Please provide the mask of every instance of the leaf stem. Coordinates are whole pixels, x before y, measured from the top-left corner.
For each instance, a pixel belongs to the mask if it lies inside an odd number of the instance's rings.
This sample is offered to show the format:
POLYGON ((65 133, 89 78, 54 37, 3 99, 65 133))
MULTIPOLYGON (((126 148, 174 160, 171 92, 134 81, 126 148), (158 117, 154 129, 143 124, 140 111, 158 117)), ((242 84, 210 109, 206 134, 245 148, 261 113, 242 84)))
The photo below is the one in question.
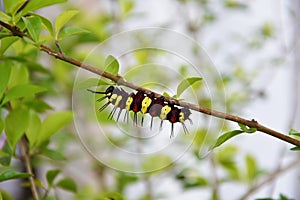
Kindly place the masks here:
POLYGON ((32 194, 34 200, 39 200, 39 198, 36 186, 35 187, 34 177, 33 179, 34 174, 33 175, 32 169, 30 162, 30 160, 28 148, 28 143, 25 137, 26 136, 23 136, 19 144, 20 144, 20 148, 22 155, 23 160, 26 168, 27 173, 32 174, 33 176, 28 177, 32 194))

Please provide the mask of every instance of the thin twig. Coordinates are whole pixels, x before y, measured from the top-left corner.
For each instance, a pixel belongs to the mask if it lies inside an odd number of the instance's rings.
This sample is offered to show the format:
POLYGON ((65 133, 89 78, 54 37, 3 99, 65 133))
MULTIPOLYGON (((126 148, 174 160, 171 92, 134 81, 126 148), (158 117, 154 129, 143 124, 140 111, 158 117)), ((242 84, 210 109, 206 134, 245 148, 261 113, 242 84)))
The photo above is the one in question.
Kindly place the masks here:
POLYGON ((33 199, 35 200, 39 200, 39 198, 36 186, 35 185, 34 179, 33 177, 34 175, 32 171, 28 149, 28 142, 27 142, 25 137, 22 137, 21 141, 20 142, 20 147, 22 155, 23 160, 26 168, 27 173, 32 174, 33 176, 31 176, 28 178, 30 185, 31 190, 33 199))
MULTIPOLYGON (((281 133, 271 129, 259 123, 255 119, 249 120, 240 117, 210 109, 202 106, 189 103, 184 101, 180 101, 176 99, 169 97, 165 97, 166 101, 174 103, 183 107, 188 107, 193 110, 209 115, 219 118, 243 124, 251 128, 255 128, 259 131, 262 132, 286 142, 300 147, 300 141, 281 133)), ((99 75, 113 81, 119 85, 125 86, 135 90, 142 90, 148 93, 153 93, 157 97, 163 96, 148 89, 144 88, 126 80, 121 76, 118 75, 116 76, 93 66, 87 64, 75 59, 69 57, 59 52, 55 51, 49 47, 44 45, 40 45, 40 50, 45 52, 50 55, 58 59, 71 64, 78 67, 99 75)), ((13 35, 21 37, 26 37, 30 38, 31 37, 25 34, 26 33, 21 32, 19 28, 10 25, 4 22, 0 21, 0 25, 1 25, 11 31, 13 35)))
POLYGON ((271 173, 265 180, 257 184, 252 187, 244 194, 239 198, 237 199, 243 200, 248 199, 248 197, 258 190, 262 188, 264 186, 269 183, 282 174, 299 165, 300 161, 300 159, 298 158, 292 162, 284 167, 278 168, 271 173))

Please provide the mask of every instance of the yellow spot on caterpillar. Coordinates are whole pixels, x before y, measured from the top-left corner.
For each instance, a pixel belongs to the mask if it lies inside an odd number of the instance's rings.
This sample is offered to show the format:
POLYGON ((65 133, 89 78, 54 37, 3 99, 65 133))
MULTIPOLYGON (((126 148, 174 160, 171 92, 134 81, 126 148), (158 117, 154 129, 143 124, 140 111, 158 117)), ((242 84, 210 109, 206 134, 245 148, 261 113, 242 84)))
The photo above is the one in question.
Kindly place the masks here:
POLYGON ((111 96, 111 93, 107 93, 106 95, 107 97, 111 96))
POLYGON ((122 96, 120 95, 116 98, 115 107, 117 107, 122 99, 122 96))
POLYGON ((148 97, 145 97, 142 102, 142 106, 141 111, 144 115, 146 113, 148 108, 150 105, 152 101, 152 99, 148 97))
POLYGON ((163 106, 165 107, 162 107, 161 111, 160 116, 159 116, 161 120, 165 120, 167 118, 167 114, 171 111, 171 107, 167 105, 163 106))
POLYGON ((133 98, 132 97, 128 97, 127 101, 126 102, 126 110, 129 111, 130 111, 130 107, 133 101, 133 98))
POLYGON ((114 100, 119 96, 116 94, 114 94, 110 97, 109 102, 112 103, 113 101, 114 100))
POLYGON ((183 112, 180 112, 179 117, 179 121, 183 123, 185 121, 185 117, 183 112))

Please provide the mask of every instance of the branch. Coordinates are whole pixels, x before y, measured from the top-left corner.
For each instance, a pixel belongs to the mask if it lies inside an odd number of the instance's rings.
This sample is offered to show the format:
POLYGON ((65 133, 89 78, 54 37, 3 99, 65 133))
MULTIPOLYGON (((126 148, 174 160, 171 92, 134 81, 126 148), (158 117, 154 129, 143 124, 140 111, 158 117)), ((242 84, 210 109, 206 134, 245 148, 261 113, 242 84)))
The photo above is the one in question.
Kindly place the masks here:
POLYGON ((300 160, 298 157, 297 159, 285 166, 286 167, 279 168, 275 170, 270 174, 269 175, 265 180, 257 184, 252 187, 243 195, 239 198, 237 199, 245 200, 243 199, 248 199, 250 195, 251 195, 258 190, 275 179, 279 176, 293 168, 299 165, 300 161, 300 160))
MULTIPOLYGON (((197 105, 182 101, 169 97, 165 97, 166 101, 172 102, 183 107, 188 107, 192 110, 223 119, 243 124, 251 128, 256 128, 256 130, 277 138, 288 143, 298 146, 300 146, 300 141, 281 133, 271 129, 259 123, 255 119, 249 120, 237 116, 221 112, 204 107, 200 105, 197 105)), ((144 88, 126 80, 122 76, 118 75, 116 76, 109 73, 93 66, 87 64, 75 59, 69 57, 60 52, 56 51, 45 45, 40 45, 40 50, 45 52, 51 56, 63 61, 101 76, 111 80, 118 84, 118 85, 122 85, 130 88, 136 90, 142 90, 148 93, 154 93, 155 97, 159 97, 163 95, 154 92, 146 88, 144 88)), ((30 39, 32 38, 24 33, 20 31, 19 27, 15 27, 0 21, 0 25, 1 25, 11 31, 12 34, 19 37, 26 37, 30 39)))
MULTIPOLYGON (((28 149, 28 142, 27 142, 25 137, 22 137, 21 141, 20 142, 20 148, 27 173, 34 175, 32 171, 31 165, 30 162, 29 154, 28 149)), ((37 189, 35 185, 34 179, 33 176, 31 176, 27 179, 29 179, 30 186, 32 194, 34 200, 39 200, 37 189)))

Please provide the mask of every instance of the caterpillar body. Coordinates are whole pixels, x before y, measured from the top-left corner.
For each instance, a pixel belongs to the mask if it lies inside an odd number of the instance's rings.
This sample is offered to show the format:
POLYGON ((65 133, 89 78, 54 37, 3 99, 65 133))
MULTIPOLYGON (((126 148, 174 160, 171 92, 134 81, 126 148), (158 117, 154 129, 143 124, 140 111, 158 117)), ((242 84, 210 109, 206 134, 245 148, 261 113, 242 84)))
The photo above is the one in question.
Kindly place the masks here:
POLYGON ((117 116, 116 121, 118 121, 123 110, 125 110, 124 121, 128 121, 129 116, 129 112, 132 111, 134 115, 133 116, 133 121, 136 126, 137 124, 137 113, 141 112, 142 115, 141 124, 142 126, 144 121, 144 116, 147 112, 151 116, 150 129, 152 129, 153 121, 153 117, 159 117, 161 121, 160 124, 160 129, 162 129, 163 121, 166 120, 171 123, 171 133, 170 137, 172 137, 174 133, 174 123, 178 122, 182 124, 184 132, 188 134, 188 130, 184 122, 188 119, 191 123, 191 119, 188 117, 192 114, 188 107, 181 107, 175 104, 169 102, 162 96, 158 98, 152 93, 148 94, 140 90, 135 93, 128 93, 121 88, 110 86, 104 91, 95 91, 88 89, 88 91, 98 94, 104 94, 105 96, 101 97, 96 101, 102 101, 105 99, 109 99, 103 106, 98 109, 100 113, 102 111, 111 104, 114 106, 110 113, 108 117, 109 119, 113 119, 118 108, 119 110, 117 116))

